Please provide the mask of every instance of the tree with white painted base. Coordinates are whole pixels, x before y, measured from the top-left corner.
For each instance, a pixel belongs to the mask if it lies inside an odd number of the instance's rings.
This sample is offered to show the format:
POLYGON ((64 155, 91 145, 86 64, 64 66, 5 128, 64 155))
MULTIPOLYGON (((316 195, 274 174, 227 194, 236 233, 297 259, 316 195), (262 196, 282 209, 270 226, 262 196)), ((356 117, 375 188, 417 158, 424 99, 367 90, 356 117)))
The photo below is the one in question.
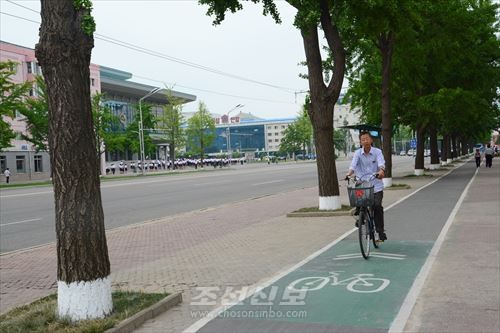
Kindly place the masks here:
POLYGON ((98 155, 96 149, 96 139, 93 131, 90 92, 90 74, 89 69, 95 24, 90 14, 91 4, 89 0, 41 0, 41 16, 40 39, 36 47, 36 56, 43 69, 47 90, 49 113, 49 142, 51 162, 53 170, 57 243, 58 315, 73 320, 79 320, 104 317, 112 311, 110 268, 104 225, 104 217, 101 200, 98 155))
MULTIPOLYGON (((342 5, 334 6, 330 0, 304 1, 287 0, 286 2, 297 10, 294 25, 299 29, 302 36, 308 71, 309 92, 310 98, 307 111, 313 125, 317 162, 319 193, 319 210, 332 210, 341 208, 340 194, 335 161, 335 151, 333 141, 333 117, 334 107, 339 97, 344 77, 346 60, 346 53, 341 35, 339 17, 342 5), (319 28, 322 30, 328 49, 329 55, 328 59, 322 59, 319 28), (332 75, 330 76, 324 75, 325 71, 332 75)), ((224 19, 227 11, 235 12, 242 9, 242 1, 234 0, 199 0, 199 3, 209 5, 208 14, 215 16, 215 24, 221 23, 224 19)), ((262 0, 265 14, 271 15, 277 23, 281 23, 275 0, 262 0)))

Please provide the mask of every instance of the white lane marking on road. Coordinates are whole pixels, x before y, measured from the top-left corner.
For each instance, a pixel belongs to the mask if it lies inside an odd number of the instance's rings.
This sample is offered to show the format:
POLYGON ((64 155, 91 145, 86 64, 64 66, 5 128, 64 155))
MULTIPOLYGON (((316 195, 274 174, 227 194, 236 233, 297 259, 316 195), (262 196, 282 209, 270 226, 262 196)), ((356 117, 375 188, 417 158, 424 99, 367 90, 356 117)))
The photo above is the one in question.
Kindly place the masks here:
POLYGON ((49 194, 54 192, 52 191, 46 191, 42 192, 34 192, 22 194, 20 194, 4 195, 0 196, 0 198, 6 198, 17 197, 28 196, 44 194, 49 194))
POLYGON ((449 229, 457 213, 460 208, 465 197, 479 170, 480 169, 476 169, 475 173, 465 188, 463 192, 449 216, 446 222, 432 248, 431 251, 418 274, 405 299, 396 317, 392 323, 388 332, 390 333, 403 332, 409 317, 420 293, 422 290, 426 279, 430 272, 430 270, 435 261, 449 229))
MULTIPOLYGON (((354 228, 345 233, 335 240, 319 250, 312 254, 295 265, 285 270, 278 273, 273 277, 266 281, 262 283, 258 283, 250 286, 248 290, 252 290, 253 292, 246 296, 248 298, 260 292, 280 279, 295 270, 299 268, 308 262, 312 260, 326 251, 358 229, 354 228)), ((199 320, 186 329, 183 333, 191 333, 196 332, 204 326, 214 318, 218 318, 219 314, 227 310, 235 305, 239 304, 240 300, 235 300, 228 304, 220 306, 215 309, 210 313, 216 314, 213 316, 207 316, 199 320)))
POLYGON ((19 221, 13 222, 2 224, 0 224, 1 227, 10 225, 26 223, 36 221, 42 220, 42 218, 34 218, 36 219, 31 219, 19 221))
POLYGON ((252 186, 256 186, 265 185, 269 184, 282 182, 285 180, 281 179, 278 179, 280 180, 276 180, 264 182, 252 184, 252 186))

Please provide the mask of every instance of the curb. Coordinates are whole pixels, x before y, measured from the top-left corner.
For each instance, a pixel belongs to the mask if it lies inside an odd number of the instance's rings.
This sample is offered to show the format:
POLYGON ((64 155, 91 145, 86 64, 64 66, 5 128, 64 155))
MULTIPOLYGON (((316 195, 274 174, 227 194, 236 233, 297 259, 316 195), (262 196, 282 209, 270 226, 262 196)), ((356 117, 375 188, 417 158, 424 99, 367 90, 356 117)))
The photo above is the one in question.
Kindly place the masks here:
POLYGON ((402 186, 393 186, 385 188, 384 187, 384 191, 389 190, 404 190, 409 189, 412 187, 409 185, 404 184, 406 185, 402 186))
POLYGON ((289 213, 285 216, 287 217, 324 217, 343 216, 347 216, 351 215, 351 210, 341 210, 343 211, 338 211, 310 212, 296 212, 289 213))
POLYGON ((153 318, 182 302, 182 293, 175 293, 166 297, 160 301, 145 309, 137 313, 131 317, 121 322, 116 326, 112 328, 105 331, 105 333, 129 333, 140 327, 145 321, 153 318))

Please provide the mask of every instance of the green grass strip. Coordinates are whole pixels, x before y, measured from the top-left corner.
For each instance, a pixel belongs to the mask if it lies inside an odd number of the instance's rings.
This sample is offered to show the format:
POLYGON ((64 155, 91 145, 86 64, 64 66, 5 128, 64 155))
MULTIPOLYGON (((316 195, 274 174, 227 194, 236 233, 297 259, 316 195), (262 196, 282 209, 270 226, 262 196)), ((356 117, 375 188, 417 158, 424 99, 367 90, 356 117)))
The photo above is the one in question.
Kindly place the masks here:
POLYGON ((5 333, 40 333, 44 332, 59 333, 97 333, 102 332, 115 326, 120 322, 166 297, 168 294, 158 293, 148 293, 121 291, 117 291, 112 293, 114 312, 109 316, 103 319, 91 320, 87 320, 76 322, 72 322, 66 319, 60 319, 56 317, 57 301, 57 295, 53 294, 38 300, 30 304, 16 308, 0 316, 0 332, 5 333))

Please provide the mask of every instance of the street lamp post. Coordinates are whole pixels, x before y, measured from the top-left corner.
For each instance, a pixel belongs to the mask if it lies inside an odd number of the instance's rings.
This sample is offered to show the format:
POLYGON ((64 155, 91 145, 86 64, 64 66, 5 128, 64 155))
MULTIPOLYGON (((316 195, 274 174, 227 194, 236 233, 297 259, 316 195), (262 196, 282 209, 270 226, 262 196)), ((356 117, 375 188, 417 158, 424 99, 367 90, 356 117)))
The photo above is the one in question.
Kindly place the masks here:
POLYGON ((227 141, 227 150, 229 161, 229 165, 231 165, 231 154, 232 152, 230 138, 230 128, 231 122, 229 116, 231 112, 243 107, 245 106, 241 104, 237 104, 237 105, 227 112, 228 122, 226 139, 227 141))
POLYGON ((157 87, 153 89, 147 94, 139 99, 139 113, 140 117, 139 126, 139 141, 140 145, 141 165, 142 175, 146 174, 145 173, 145 168, 144 164, 145 160, 145 147, 144 138, 143 127, 142 106, 142 102, 143 100, 161 90, 162 89, 157 87))

